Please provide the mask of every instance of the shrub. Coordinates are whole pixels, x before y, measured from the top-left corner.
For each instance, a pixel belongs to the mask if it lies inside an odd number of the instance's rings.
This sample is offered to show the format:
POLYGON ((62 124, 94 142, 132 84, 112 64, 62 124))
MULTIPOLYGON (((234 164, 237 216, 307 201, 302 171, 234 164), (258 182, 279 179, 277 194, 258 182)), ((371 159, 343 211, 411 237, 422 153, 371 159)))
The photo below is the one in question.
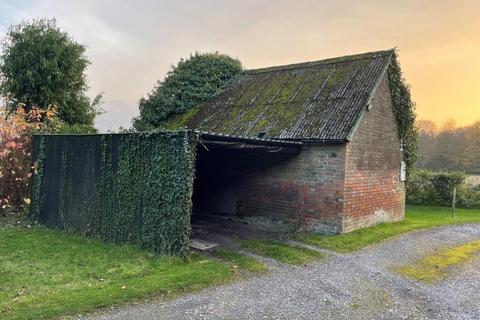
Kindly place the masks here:
POLYGON ((76 124, 72 125, 68 124, 63 124, 56 132, 56 133, 61 134, 72 134, 70 135, 79 134, 96 134, 97 132, 96 128, 90 125, 80 124, 76 124))
POLYGON ((435 190, 431 179, 433 172, 423 169, 416 169, 409 174, 407 185, 407 202, 413 204, 425 204, 432 203, 435 198, 435 190))
POLYGON ((465 174, 458 172, 438 172, 433 174, 431 179, 435 192, 434 191, 435 199, 436 203, 443 205, 450 205, 452 200, 453 194, 453 189, 462 185, 466 178, 465 174))
POLYGON ((453 189, 457 187, 457 204, 459 207, 472 208, 480 208, 480 190, 465 184, 466 175, 461 172, 437 172, 424 169, 416 169, 410 174, 407 185, 407 203, 411 204, 428 205, 434 205, 451 206, 453 194, 453 189))
POLYGON ((166 122, 173 117, 187 113, 197 106, 218 94, 242 72, 242 65, 239 61, 224 54, 214 53, 196 53, 187 59, 181 59, 176 66, 172 66, 171 70, 167 74, 163 81, 158 81, 151 93, 145 98, 141 98, 139 104, 140 115, 132 121, 134 129, 141 131, 147 131, 152 129, 163 128, 167 126, 166 122))
POLYGON ((62 124, 56 117, 56 111, 52 108, 45 110, 40 109, 37 107, 32 107, 29 112, 26 112, 22 105, 13 112, 9 112, 5 109, 0 109, 0 214, 10 211, 15 211, 22 210, 31 202, 28 196, 30 180, 34 168, 31 157, 31 134, 49 131, 54 131, 62 124))
POLYGON ((457 192, 458 194, 457 202, 459 207, 470 208, 479 208, 480 210, 480 188, 476 187, 471 187, 465 184, 466 185, 461 185, 457 192))

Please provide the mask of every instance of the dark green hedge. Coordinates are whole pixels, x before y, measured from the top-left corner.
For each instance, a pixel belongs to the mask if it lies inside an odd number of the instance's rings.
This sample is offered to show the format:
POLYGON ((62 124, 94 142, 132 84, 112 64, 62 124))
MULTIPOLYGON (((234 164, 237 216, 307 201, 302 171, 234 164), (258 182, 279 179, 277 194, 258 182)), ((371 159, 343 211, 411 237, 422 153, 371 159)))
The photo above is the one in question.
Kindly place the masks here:
POLYGON ((198 138, 196 134, 190 131, 74 136, 35 136, 34 141, 34 158, 38 164, 32 185, 32 203, 30 215, 44 224, 120 243, 135 243, 160 253, 175 254, 182 254, 187 251, 190 232, 191 196, 193 189, 195 158, 195 148, 198 138))
POLYGON ((464 182, 466 178, 465 174, 461 172, 438 172, 425 169, 414 169, 409 176, 407 184, 407 203, 421 205, 434 205, 449 206, 452 204, 453 188, 457 187, 457 206, 465 208, 480 208, 480 189, 466 185, 464 182))

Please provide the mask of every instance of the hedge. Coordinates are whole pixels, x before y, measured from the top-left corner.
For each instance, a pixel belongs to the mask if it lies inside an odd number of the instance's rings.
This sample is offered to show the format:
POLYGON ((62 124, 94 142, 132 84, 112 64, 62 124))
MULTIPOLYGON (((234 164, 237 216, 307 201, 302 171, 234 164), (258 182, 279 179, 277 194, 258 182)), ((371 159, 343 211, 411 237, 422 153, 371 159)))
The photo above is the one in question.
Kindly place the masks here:
POLYGON ((195 161, 195 147, 199 137, 191 131, 184 130, 172 132, 64 136, 60 135, 34 136, 33 155, 36 167, 31 190, 32 205, 30 211, 31 217, 47 225, 119 243, 134 243, 160 253, 180 255, 187 252, 191 228, 190 223, 195 161))
POLYGON ((452 204, 453 190, 455 186, 457 190, 457 206, 465 208, 480 208, 480 188, 470 186, 465 183, 466 175, 461 172, 438 172, 425 169, 415 169, 409 176, 407 184, 407 203, 421 205, 432 205, 449 206, 452 204))

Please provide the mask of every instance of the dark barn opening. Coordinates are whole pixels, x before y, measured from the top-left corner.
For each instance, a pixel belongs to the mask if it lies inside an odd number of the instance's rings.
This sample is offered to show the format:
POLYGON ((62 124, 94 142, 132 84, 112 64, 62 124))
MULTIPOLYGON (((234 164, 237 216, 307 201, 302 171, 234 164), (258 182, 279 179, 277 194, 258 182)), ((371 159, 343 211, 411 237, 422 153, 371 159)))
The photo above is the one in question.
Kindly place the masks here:
POLYGON ((199 228, 208 228, 215 232, 225 230, 225 224, 233 221, 237 221, 243 217, 249 215, 249 208, 242 207, 242 198, 253 190, 245 190, 245 181, 250 180, 259 174, 264 173, 270 169, 296 156, 301 151, 301 143, 284 142, 265 139, 255 139, 203 133, 197 148, 196 170, 193 194, 192 223, 194 235, 199 228))

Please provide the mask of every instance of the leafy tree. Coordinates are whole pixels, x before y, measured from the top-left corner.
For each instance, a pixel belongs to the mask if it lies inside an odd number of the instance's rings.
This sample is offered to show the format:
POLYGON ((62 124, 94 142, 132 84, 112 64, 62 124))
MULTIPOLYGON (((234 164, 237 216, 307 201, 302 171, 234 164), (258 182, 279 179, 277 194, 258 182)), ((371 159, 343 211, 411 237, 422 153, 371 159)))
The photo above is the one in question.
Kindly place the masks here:
POLYGON ((239 61, 224 54, 214 53, 206 53, 204 54, 196 53, 185 60, 181 59, 176 66, 172 66, 170 70, 163 81, 159 81, 147 98, 141 98, 139 104, 140 117, 133 119, 134 129, 143 131, 151 129, 164 127, 166 121, 177 115, 187 112, 196 106, 220 93, 234 78, 242 72, 242 65, 239 61))
POLYGON ((2 44, 2 55, 0 61, 0 93, 8 97, 10 101, 10 110, 14 112, 19 104, 25 105, 27 113, 34 104, 45 110, 53 104, 58 108, 59 117, 69 125, 80 124, 92 126, 95 116, 100 112, 101 94, 91 101, 86 94, 88 88, 85 73, 89 61, 85 54, 85 46, 74 41, 68 34, 57 27, 55 20, 42 19, 11 26, 2 44))
POLYGON ((416 123, 416 125, 418 129, 419 132, 430 135, 435 135, 438 133, 438 129, 436 124, 433 121, 429 120, 418 120, 416 123))
POLYGON ((456 168, 461 169, 461 156, 463 145, 462 136, 461 132, 457 130, 457 126, 454 120, 450 119, 444 123, 436 137, 435 142, 435 148, 433 151, 433 156, 436 162, 435 169, 444 170, 455 170, 456 168))
POLYGON ((476 174, 480 174, 480 121, 477 121, 470 125, 458 127, 453 120, 447 120, 439 130, 432 130, 432 125, 424 125, 428 122, 423 121, 419 121, 418 125, 419 131, 419 160, 416 164, 417 167, 438 170, 447 170, 464 171, 468 173, 476 174))
POLYGON ((438 131, 436 125, 433 121, 425 120, 420 120, 417 122, 418 134, 418 151, 417 160, 415 166, 422 168, 426 167, 426 166, 430 160, 431 155, 434 151, 434 144, 436 135, 438 131))
POLYGON ((471 125, 472 126, 467 127, 465 133, 466 139, 464 155, 464 165, 466 169, 472 172, 480 173, 480 120, 478 120, 471 125))

